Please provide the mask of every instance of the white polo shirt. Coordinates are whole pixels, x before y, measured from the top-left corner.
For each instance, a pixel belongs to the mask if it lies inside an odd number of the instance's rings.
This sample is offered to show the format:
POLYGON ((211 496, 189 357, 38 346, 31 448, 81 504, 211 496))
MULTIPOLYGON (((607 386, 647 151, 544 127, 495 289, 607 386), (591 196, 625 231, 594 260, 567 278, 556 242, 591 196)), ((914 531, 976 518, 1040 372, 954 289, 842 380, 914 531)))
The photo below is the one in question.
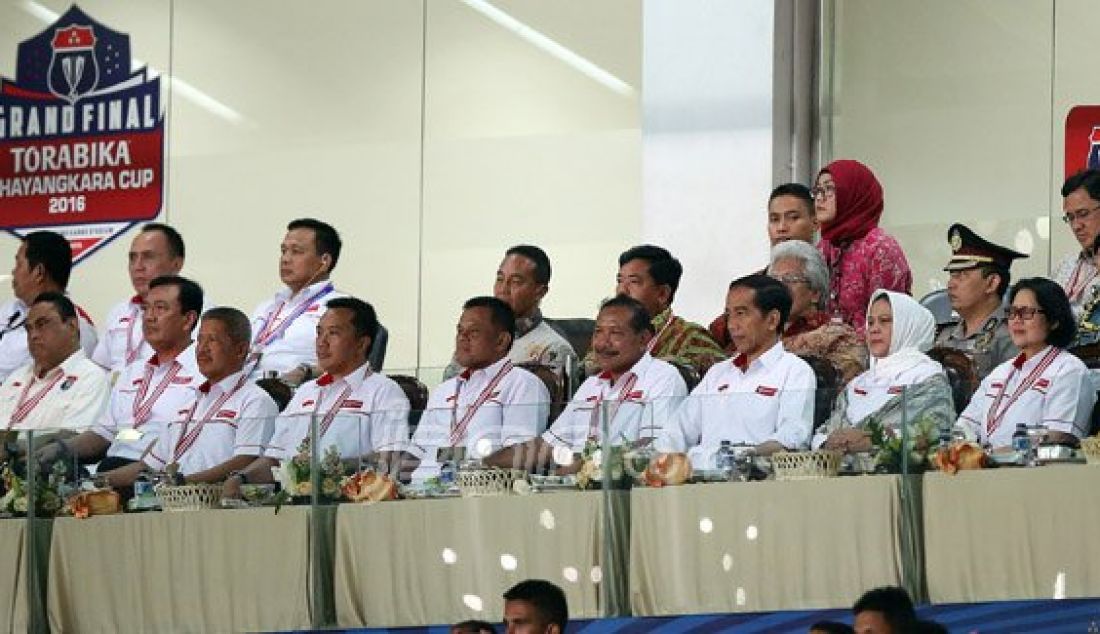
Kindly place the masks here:
POLYGON ((83 350, 78 349, 57 367, 41 378, 35 377, 33 361, 12 373, 0 388, 0 429, 28 430, 87 429, 100 418, 108 401, 109 385, 107 373, 87 358, 83 350))
POLYGON ((687 388, 678 370, 670 364, 645 354, 613 384, 607 372, 589 377, 580 387, 567 407, 542 436, 543 440, 552 445, 569 447, 574 452, 581 452, 589 437, 603 440, 604 428, 608 426, 613 445, 635 442, 640 439, 656 437, 687 394, 687 388), (609 426, 604 421, 604 417, 611 417, 609 426))
MULTIPOLYGON (((24 326, 29 310, 27 304, 16 298, 0 306, 0 383, 4 382, 9 375, 25 365, 33 362, 28 349, 26 331, 24 326)), ((86 355, 91 353, 96 348, 97 337, 92 320, 80 306, 76 304, 76 309, 80 334, 80 344, 86 355)))
POLYGON ((125 368, 113 386, 108 407, 100 423, 93 428, 98 435, 112 443, 106 456, 139 460, 146 449, 156 441, 168 422, 178 420, 180 411, 194 402, 196 389, 205 381, 197 368, 193 343, 171 361, 161 363, 155 354, 143 363, 134 363, 125 368))
POLYGON ((93 353, 91 359, 102 367, 114 371, 120 370, 133 361, 147 359, 153 355, 153 350, 144 339, 143 326, 143 312, 142 299, 138 294, 115 305, 109 312, 103 327, 103 332, 93 353))
POLYGON ((364 364, 340 380, 327 373, 299 387, 290 403, 276 421, 275 430, 264 456, 281 460, 289 459, 298 453, 299 446, 310 434, 311 421, 316 419, 321 440, 321 455, 331 446, 337 446, 342 458, 355 458, 377 451, 401 450, 408 439, 409 402, 399 384, 384 375, 373 372, 364 364))
POLYGON ((684 401, 656 443, 657 449, 664 452, 688 452, 695 468, 704 469, 714 468, 714 455, 723 440, 736 444, 756 445, 775 440, 790 450, 804 449, 808 444, 812 430, 816 383, 816 377, 810 366, 796 355, 785 351, 780 341, 743 369, 744 355, 713 365, 700 383, 684 401))
POLYGON ((1091 414, 1097 395, 1088 370, 1082 361, 1067 351, 1049 346, 1024 362, 1022 355, 996 367, 982 382, 956 423, 956 428, 961 429, 968 438, 993 447, 1011 446, 1011 439, 1017 424, 1033 425, 1042 423, 1050 430, 1073 434, 1081 438, 1088 434, 1091 414))
POLYGON ((312 284, 293 294, 289 288, 282 289, 272 298, 259 305, 252 314, 252 352, 261 354, 258 366, 251 362, 253 378, 259 378, 267 371, 286 372, 304 363, 316 365, 317 361, 315 344, 317 335, 316 330, 321 317, 325 313, 327 301, 348 295, 335 290, 331 282, 326 280, 312 284))
POLYGON ((270 437, 274 421, 279 412, 276 404, 267 392, 243 376, 243 371, 239 371, 212 385, 207 381, 200 385, 191 404, 179 410, 177 417, 159 437, 151 452, 143 459, 152 469, 163 470, 168 463, 177 462, 181 474, 191 475, 220 465, 236 456, 260 456, 270 437))
POLYGON ((463 372, 440 384, 430 395, 428 405, 414 434, 408 450, 422 461, 412 475, 413 480, 420 481, 438 474, 437 450, 441 447, 463 446, 470 456, 479 439, 490 440, 490 452, 532 439, 545 428, 549 412, 549 392, 541 380, 532 373, 514 366, 508 358, 502 358, 486 368, 463 372))

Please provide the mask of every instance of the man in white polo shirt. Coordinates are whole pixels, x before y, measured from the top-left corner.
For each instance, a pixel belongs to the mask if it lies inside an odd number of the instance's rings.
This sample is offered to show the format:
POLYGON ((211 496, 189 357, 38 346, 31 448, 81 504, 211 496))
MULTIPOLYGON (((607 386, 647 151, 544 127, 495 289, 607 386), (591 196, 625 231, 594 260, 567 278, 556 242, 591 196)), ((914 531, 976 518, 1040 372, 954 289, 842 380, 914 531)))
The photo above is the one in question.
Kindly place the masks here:
POLYGON ((102 414, 109 392, 107 373, 88 359, 79 344, 78 317, 73 303, 63 294, 52 292, 39 295, 31 304, 25 326, 31 362, 12 373, 0 388, 0 429, 55 431, 61 429, 87 429, 102 414))
POLYGON ((793 303, 789 291, 781 282, 765 275, 755 274, 740 278, 731 283, 726 302, 730 334, 739 354, 732 359, 713 366, 679 409, 655 444, 661 452, 688 452, 695 469, 715 468, 714 455, 724 439, 734 445, 752 445, 759 454, 769 454, 782 449, 797 450, 808 445, 812 429, 816 377, 810 366, 796 355, 785 351, 779 338, 793 303))
POLYGON ((286 287, 256 308, 252 317, 253 346, 248 366, 254 379, 262 377, 273 371, 296 386, 314 374, 317 363, 316 342, 318 323, 325 311, 326 301, 347 296, 336 290, 329 278, 339 259, 342 243, 337 231, 326 223, 309 217, 289 222, 281 247, 279 275, 286 287))
MULTIPOLYGON (((487 464, 508 468, 522 461, 527 468, 540 470, 553 462, 553 451, 560 446, 570 454, 580 453, 590 439, 602 442, 607 431, 613 445, 644 443, 658 434, 687 393, 687 388, 678 370, 670 364, 650 356, 646 349, 654 334, 651 318, 641 303, 625 295, 620 295, 602 303, 596 320, 592 344, 600 372, 584 381, 566 408, 542 436, 501 450, 486 460, 487 464), (518 460, 521 449, 525 456, 518 460)), ((576 470, 579 462, 566 467, 563 459, 563 472, 576 470)))
POLYGON ((70 440, 62 440, 43 448, 38 455, 40 462, 49 462, 65 452, 85 461, 102 458, 97 471, 105 473, 113 486, 126 487, 138 472, 132 469, 115 474, 119 481, 115 482, 111 473, 139 461, 149 447, 155 443, 166 423, 178 419, 178 413, 194 401, 195 389, 204 381, 197 368, 191 337, 202 307, 203 291, 196 282, 177 276, 161 276, 150 282, 143 309, 143 330, 145 339, 154 352, 144 363, 133 363, 124 370, 113 386, 107 411, 95 427, 70 440))
POLYGON ((206 381, 198 387, 195 399, 190 406, 181 409, 179 418, 171 423, 144 459, 145 465, 160 472, 173 463, 187 482, 221 482, 229 473, 246 467, 261 454, 268 440, 274 420, 279 412, 274 400, 244 374, 244 364, 249 352, 251 331, 248 317, 235 308, 219 307, 204 312, 195 346, 197 364, 206 381))
POLYGON ((515 330, 515 316, 508 304, 494 297, 474 297, 465 303, 457 328, 454 358, 463 368, 458 375, 440 384, 430 395, 428 405, 411 441, 402 473, 414 468, 411 476, 413 481, 422 481, 439 473, 438 449, 462 447, 469 457, 486 457, 497 450, 530 440, 544 429, 549 413, 549 392, 540 379, 531 373, 514 366, 508 356, 515 330))
MULTIPOLYGON (((15 255, 11 283, 15 298, 0 307, 0 382, 4 381, 8 375, 31 361, 27 341, 27 333, 23 327, 29 312, 29 305, 42 293, 52 292, 64 294, 69 281, 72 265, 72 252, 70 243, 61 235, 51 231, 35 231, 24 236, 15 255)), ((75 305, 80 343, 86 354, 95 349, 97 336, 91 320, 80 307, 75 305)))
POLYGON ((142 226, 138 234, 132 240, 128 254, 128 272, 135 295, 113 306, 104 322, 102 334, 90 358, 102 367, 116 374, 132 363, 145 361, 153 355, 153 350, 145 340, 143 332, 143 305, 151 281, 157 277, 178 275, 184 264, 185 246, 181 235, 173 227, 159 223, 149 223, 142 226))
POLYGON ((228 494, 235 494, 239 485, 245 483, 268 483, 273 481, 271 467, 298 454, 300 448, 311 436, 311 421, 316 422, 321 454, 335 446, 344 460, 372 459, 376 453, 399 451, 408 440, 409 401, 399 385, 384 375, 372 371, 367 362, 371 346, 378 330, 376 313, 370 304, 354 297, 343 297, 330 300, 318 326, 315 345, 317 358, 324 375, 299 387, 290 403, 276 421, 274 433, 263 455, 227 480, 228 494))

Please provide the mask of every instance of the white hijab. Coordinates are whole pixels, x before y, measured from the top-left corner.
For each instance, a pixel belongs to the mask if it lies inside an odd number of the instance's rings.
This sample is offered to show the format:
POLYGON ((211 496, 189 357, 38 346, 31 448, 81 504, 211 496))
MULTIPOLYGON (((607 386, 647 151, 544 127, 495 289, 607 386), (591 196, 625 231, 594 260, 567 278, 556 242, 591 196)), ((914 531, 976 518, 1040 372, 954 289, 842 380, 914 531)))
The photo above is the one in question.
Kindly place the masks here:
POLYGON ((879 298, 884 297, 890 302, 893 318, 891 341, 887 357, 880 359, 871 356, 869 369, 852 380, 847 387, 848 404, 846 412, 849 420, 857 423, 884 406, 896 393, 892 388, 919 383, 933 375, 942 372, 942 366, 924 354, 934 344, 935 318, 930 312, 909 296, 880 289, 872 295, 868 308, 879 298))
POLYGON ((879 289, 872 294, 866 314, 870 315, 870 307, 879 299, 885 297, 890 304, 893 317, 891 341, 887 357, 880 359, 870 356, 870 371, 877 380, 890 380, 899 375, 914 370, 923 365, 927 365, 928 375, 941 371, 942 367, 924 353, 933 347, 935 334, 935 319, 931 312, 910 296, 890 291, 879 289))

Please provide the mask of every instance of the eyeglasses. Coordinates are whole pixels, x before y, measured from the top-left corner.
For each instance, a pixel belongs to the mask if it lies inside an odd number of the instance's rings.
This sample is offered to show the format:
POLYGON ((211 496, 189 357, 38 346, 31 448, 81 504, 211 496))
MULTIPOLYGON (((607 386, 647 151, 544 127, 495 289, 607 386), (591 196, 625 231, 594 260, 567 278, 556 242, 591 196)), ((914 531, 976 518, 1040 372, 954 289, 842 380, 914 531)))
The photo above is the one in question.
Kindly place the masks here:
POLYGON ((1007 318, 1011 320, 1017 318, 1026 321, 1032 320, 1037 314, 1046 314, 1045 310, 1039 308, 1022 306, 1010 306, 1006 312, 1007 318))
POLYGON ((771 276, 778 281, 786 285, 802 283, 810 284, 808 278, 801 276, 795 275, 775 276, 771 276))
POLYGON ((810 190, 811 194, 815 199, 820 198, 825 198, 833 196, 835 194, 836 188, 834 184, 825 184, 827 185, 815 187, 810 190))
POLYGON ((1084 220, 1090 216, 1093 213, 1100 209, 1100 204, 1091 208, 1067 212, 1062 217, 1063 222, 1067 224, 1071 224, 1076 221, 1080 220, 1084 220))

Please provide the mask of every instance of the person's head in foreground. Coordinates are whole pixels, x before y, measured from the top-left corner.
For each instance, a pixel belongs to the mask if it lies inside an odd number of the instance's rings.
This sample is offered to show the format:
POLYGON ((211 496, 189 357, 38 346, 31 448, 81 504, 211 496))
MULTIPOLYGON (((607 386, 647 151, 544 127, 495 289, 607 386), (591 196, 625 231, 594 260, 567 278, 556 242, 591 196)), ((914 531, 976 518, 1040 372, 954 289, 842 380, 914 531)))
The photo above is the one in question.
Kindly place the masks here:
POLYGON ((911 632, 916 625, 917 619, 912 600, 904 589, 897 587, 881 587, 866 591, 852 607, 854 618, 853 628, 856 634, 898 634, 911 632))
POLYGON ((504 625, 508 634, 562 634, 565 630, 568 620, 568 609, 565 594, 559 587, 547 580, 531 579, 520 582, 505 592, 504 625))

